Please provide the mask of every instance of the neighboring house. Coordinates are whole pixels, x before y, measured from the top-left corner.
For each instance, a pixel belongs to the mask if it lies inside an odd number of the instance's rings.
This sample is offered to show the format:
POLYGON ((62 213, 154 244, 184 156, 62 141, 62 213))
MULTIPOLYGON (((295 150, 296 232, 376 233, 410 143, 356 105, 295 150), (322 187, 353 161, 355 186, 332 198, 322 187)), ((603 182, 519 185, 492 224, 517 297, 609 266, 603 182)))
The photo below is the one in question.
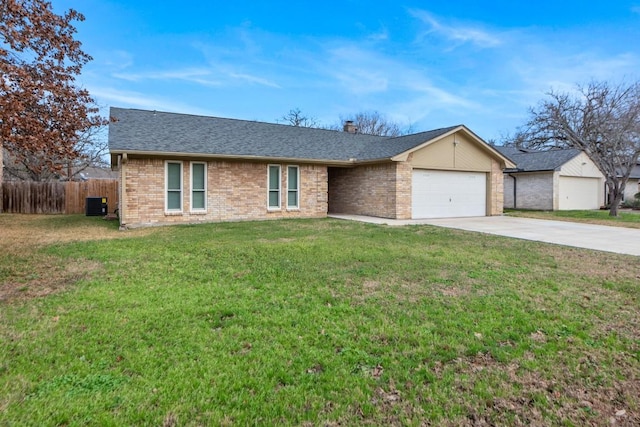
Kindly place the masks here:
POLYGON ((116 120, 109 125, 109 146, 112 166, 120 175, 119 210, 121 225, 131 226, 208 221, 225 221, 282 218, 319 218, 331 213, 356 214, 399 219, 435 217, 501 215, 503 208, 503 169, 515 167, 512 162, 462 125, 393 138, 358 134, 350 123, 345 124, 345 132, 221 118, 129 109, 112 108, 110 114, 116 120))
POLYGON ((113 180, 118 179, 118 173, 114 171, 107 167, 91 166, 87 166, 82 168, 79 172, 74 169, 74 179, 82 181, 95 180, 113 180))
MULTIPOLYGON (((112 170, 109 166, 95 166, 83 164, 77 166, 72 165, 70 171, 69 166, 62 167, 59 171, 51 171, 47 169, 36 175, 32 175, 22 164, 15 161, 15 157, 8 153, 4 153, 4 160, 8 163, 4 169, 5 174, 4 179, 5 182, 16 181, 85 181, 97 179, 104 180, 113 180, 118 179, 118 174, 112 170)), ((2 152, 0 152, 0 161, 2 158, 2 152)))
POLYGON ((508 147, 494 147, 516 164, 516 168, 509 168, 504 171, 504 206, 508 208, 546 210, 571 210, 598 209, 604 205, 604 188, 605 178, 592 160, 583 151, 575 149, 554 149, 546 151, 537 151, 508 147))
POLYGON ((626 185, 623 197, 623 201, 627 201, 629 202, 634 201, 635 195, 640 192, 640 163, 638 163, 632 170, 629 178, 626 185))

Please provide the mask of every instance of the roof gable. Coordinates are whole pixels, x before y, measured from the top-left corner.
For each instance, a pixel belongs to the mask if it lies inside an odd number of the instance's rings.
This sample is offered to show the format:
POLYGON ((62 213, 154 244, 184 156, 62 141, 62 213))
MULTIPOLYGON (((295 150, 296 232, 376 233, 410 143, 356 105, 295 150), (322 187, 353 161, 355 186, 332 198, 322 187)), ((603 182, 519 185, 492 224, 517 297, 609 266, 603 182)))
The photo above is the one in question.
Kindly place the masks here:
POLYGON ((497 159, 502 163, 502 167, 516 167, 511 160, 493 146, 488 144, 473 132, 463 125, 459 125, 432 131, 419 133, 396 138, 394 140, 405 139, 411 147, 394 157, 394 160, 405 160, 409 154, 415 152, 444 139, 452 135, 455 141, 455 134, 461 134, 483 151, 490 157, 497 159))

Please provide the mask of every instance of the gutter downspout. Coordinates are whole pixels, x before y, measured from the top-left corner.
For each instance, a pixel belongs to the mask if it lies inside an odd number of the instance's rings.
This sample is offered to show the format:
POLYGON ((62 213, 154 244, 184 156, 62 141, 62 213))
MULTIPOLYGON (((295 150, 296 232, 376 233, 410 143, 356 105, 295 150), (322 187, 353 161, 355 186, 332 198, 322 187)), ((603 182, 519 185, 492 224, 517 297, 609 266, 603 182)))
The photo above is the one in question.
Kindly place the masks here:
POLYGON ((507 175, 513 179, 513 197, 514 205, 513 209, 517 209, 517 181, 516 176, 515 176, 510 173, 507 175))
POLYGON ((120 177, 121 175, 120 184, 120 203, 118 208, 119 210, 120 230, 126 230, 126 224, 125 220, 126 210, 126 172, 125 167, 127 163, 128 157, 126 152, 119 158, 120 162, 120 177))

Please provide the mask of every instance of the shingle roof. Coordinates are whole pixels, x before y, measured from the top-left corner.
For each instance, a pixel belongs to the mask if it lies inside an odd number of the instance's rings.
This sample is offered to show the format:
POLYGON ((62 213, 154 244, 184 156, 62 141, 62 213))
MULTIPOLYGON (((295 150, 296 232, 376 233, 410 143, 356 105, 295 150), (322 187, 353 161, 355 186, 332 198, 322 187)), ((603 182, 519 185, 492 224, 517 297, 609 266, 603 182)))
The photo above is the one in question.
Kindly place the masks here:
POLYGON ((261 122, 131 109, 112 108, 110 113, 117 121, 109 125, 109 148, 112 153, 130 152, 181 153, 211 155, 318 160, 323 161, 363 161, 388 159, 459 127, 455 126, 394 138, 350 133, 338 131, 299 127, 261 122))
POLYGON ((523 172, 548 171, 558 170, 561 166, 581 153, 581 150, 575 149, 555 149, 544 151, 536 151, 521 149, 514 147, 496 146, 495 148, 502 154, 510 159, 516 164, 516 168, 511 170, 506 170, 506 172, 512 171, 523 172))
POLYGON ((493 148, 495 148, 499 151, 504 155, 509 157, 512 155, 516 154, 520 154, 530 152, 530 150, 528 150, 516 147, 508 146, 496 146, 493 148))

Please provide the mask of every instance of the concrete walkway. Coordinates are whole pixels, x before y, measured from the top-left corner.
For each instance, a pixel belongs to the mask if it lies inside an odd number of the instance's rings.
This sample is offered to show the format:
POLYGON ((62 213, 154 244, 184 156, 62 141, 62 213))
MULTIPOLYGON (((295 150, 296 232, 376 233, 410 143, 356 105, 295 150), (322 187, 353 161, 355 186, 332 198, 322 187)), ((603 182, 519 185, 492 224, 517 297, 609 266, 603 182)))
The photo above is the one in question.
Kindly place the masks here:
POLYGON ((530 240, 616 253, 640 256, 640 229, 606 226, 563 221, 556 221, 503 216, 409 220, 397 220, 355 215, 328 215, 333 218, 359 221, 376 224, 384 224, 392 226, 413 225, 431 225, 530 240))

